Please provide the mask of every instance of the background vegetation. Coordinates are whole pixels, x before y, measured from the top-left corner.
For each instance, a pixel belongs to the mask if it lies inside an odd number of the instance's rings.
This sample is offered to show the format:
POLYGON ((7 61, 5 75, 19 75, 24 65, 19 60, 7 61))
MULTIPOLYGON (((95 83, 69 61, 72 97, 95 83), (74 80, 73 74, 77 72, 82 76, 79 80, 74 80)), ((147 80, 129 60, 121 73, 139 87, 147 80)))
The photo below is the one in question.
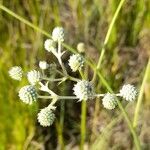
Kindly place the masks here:
MULTIPOLYGON (((23 23, 17 20, 2 10, 0 12, 0 150, 9 149, 13 150, 34 149, 77 149, 80 142, 80 116, 81 110, 79 109, 81 104, 74 101, 63 101, 58 105, 57 114, 57 119, 52 127, 48 128, 40 127, 36 119, 36 115, 39 109, 46 106, 47 101, 42 101, 31 106, 28 106, 20 102, 17 93, 18 89, 28 81, 24 81, 21 83, 11 80, 8 75, 8 69, 14 65, 20 65, 26 70, 35 68, 40 60, 46 59, 49 63, 55 60, 52 56, 47 54, 44 50, 43 43, 46 38, 44 35, 34 30, 23 23)), ((86 55, 97 62, 108 27, 118 5, 121 0, 10 0, 1 0, 2 4, 17 14, 23 17, 39 27, 50 33, 54 27, 60 25, 64 27, 66 31, 66 43, 75 48, 80 41, 86 43, 86 55)), ((126 0, 114 26, 105 53, 101 68, 101 72, 105 77, 114 91, 116 91, 125 83, 131 83, 135 85, 140 89, 144 75, 145 70, 150 52, 150 46, 149 42, 150 36, 150 0, 126 0)), ((108 111, 103 108, 100 101, 90 101, 87 105, 87 118, 86 125, 87 129, 86 138, 85 149, 92 149, 87 147, 93 145, 97 145, 93 149, 133 149, 134 145, 131 134, 124 119, 119 115, 120 111, 116 109, 113 111, 108 111)), ((143 149, 150 149, 150 122, 149 118, 150 114, 150 72, 144 86, 144 95, 140 109, 137 132, 139 136, 143 149)), ((68 83, 69 86, 62 85, 60 92, 65 95, 71 92, 72 83, 68 83)), ((130 116, 131 120, 136 106, 136 102, 128 105, 126 109, 130 116)), ((98 91, 102 92, 108 92, 100 83, 98 91)), ((64 59, 66 63, 69 56, 68 54, 64 59)), ((89 78, 93 75, 89 70, 89 78)), ((127 102, 122 104, 126 106, 127 102)))

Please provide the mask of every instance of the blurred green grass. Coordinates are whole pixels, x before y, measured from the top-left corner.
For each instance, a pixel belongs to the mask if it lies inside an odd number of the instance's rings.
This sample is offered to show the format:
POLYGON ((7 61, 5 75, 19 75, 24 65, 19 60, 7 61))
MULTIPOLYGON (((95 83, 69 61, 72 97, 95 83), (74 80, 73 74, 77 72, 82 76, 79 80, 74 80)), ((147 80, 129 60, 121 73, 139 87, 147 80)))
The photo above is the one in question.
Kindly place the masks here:
MULTIPOLYGON (((45 148, 54 148, 53 145, 60 145, 59 140, 53 140, 52 144, 47 142, 46 137, 50 140, 54 137, 58 137, 56 132, 50 134, 48 129, 43 129, 36 125, 36 114, 38 110, 38 104, 28 107, 20 102, 16 92, 20 86, 26 83, 26 81, 19 83, 11 80, 8 76, 7 72, 10 67, 14 65, 21 65, 26 71, 34 68, 39 60, 47 58, 47 61, 52 62, 53 58, 50 56, 45 54, 43 47, 43 42, 45 38, 42 34, 38 33, 4 12, 0 11, 0 63, 0 123, 0 149, 22 149, 28 146, 28 141, 30 145, 32 140, 45 146, 45 148), (31 136, 32 138, 27 138, 31 136)), ((87 49, 87 53, 93 60, 98 58, 99 51, 103 45, 103 41, 110 22, 120 0, 76 0, 78 1, 70 0, 67 1, 63 0, 50 1, 46 0, 13 0, 11 1, 1 1, 2 4, 41 28, 49 32, 57 25, 61 25, 65 28, 67 36, 66 38, 66 42, 75 47, 77 43, 81 41, 85 42, 87 49)), ((150 49, 149 39, 150 35, 150 2, 147 0, 135 0, 131 1, 127 0, 116 22, 107 47, 107 51, 103 63, 103 68, 102 72, 106 77, 113 89, 118 89, 119 86, 126 82, 130 82, 140 86, 142 80, 144 68, 146 64, 150 49)), ((65 123, 63 132, 65 144, 68 144, 72 142, 75 146, 79 140, 79 111, 76 116, 76 106, 74 106, 74 102, 69 102, 68 104, 64 104, 68 111, 66 111, 64 115, 68 115, 65 123), (77 141, 73 140, 76 135, 77 141)), ((94 140, 100 133, 98 128, 102 128, 101 123, 105 124, 108 123, 113 115, 102 110, 100 105, 101 110, 97 116, 97 122, 94 136, 94 140), (106 115, 108 119, 104 119, 106 115)), ((145 102, 143 107, 148 109, 150 105, 149 102, 149 87, 150 83, 148 80, 145 92, 145 102)), ((89 118, 87 126, 91 127, 91 121, 93 117, 93 111, 94 103, 89 103, 89 118)), ((108 141, 108 143, 105 145, 106 149, 111 145, 110 135, 108 141)), ((33 142, 33 149, 38 149, 39 146, 33 142)), ((87 140, 88 141, 92 131, 89 131, 87 140)), ((99 88, 104 91, 103 87, 99 88)), ((60 117, 59 111, 57 116, 60 117)), ((59 108, 63 110, 63 106, 59 108)), ((144 111, 141 115, 145 115, 144 111)), ((145 119, 143 124, 146 124, 145 119)), ((120 147, 125 147, 120 144, 120 147)), ((132 147, 130 143, 129 148, 132 147)))

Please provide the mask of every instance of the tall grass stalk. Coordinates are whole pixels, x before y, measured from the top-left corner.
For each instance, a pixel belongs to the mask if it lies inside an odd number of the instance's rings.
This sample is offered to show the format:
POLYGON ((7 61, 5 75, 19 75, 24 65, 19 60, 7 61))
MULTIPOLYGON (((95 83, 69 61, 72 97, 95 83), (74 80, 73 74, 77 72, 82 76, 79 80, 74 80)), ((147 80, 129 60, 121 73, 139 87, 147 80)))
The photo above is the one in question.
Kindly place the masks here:
MULTIPOLYGON (((35 25, 34 25, 28 21, 16 14, 7 8, 2 5, 0 5, 0 9, 4 10, 6 12, 19 20, 29 26, 41 33, 45 35, 50 38, 51 36, 46 32, 35 25)), ((138 139, 138 137, 136 133, 128 116, 126 112, 120 102, 118 100, 118 105, 124 116, 124 117, 126 120, 128 124, 130 130, 133 136, 135 145, 138 150, 140 150, 140 143, 138 139)), ((95 75, 96 77, 96 73, 100 79, 105 86, 110 92, 113 92, 106 80, 104 79, 102 75, 98 72, 98 68, 100 68, 100 65, 103 57, 104 55, 105 49, 105 47, 103 51, 102 49, 102 52, 100 56, 98 65, 97 65, 98 67, 96 68, 92 65, 89 63, 89 64, 94 71, 95 69, 94 75, 95 73, 94 77, 95 75)), ((112 28, 115 21, 122 6, 124 1, 126 0, 121 0, 121 1, 117 9, 118 10, 115 14, 116 17, 112 20, 115 20, 110 24, 112 24, 108 35, 107 34, 107 38, 106 43, 108 40, 111 32, 111 28, 112 28)), ((73 52, 76 52, 73 48, 65 44, 63 44, 65 48, 66 47, 69 50, 73 52)), ((86 111, 84 111, 83 116, 80 117, 83 117, 83 120, 87 120, 85 119, 84 119, 86 111)), ((83 138, 83 140, 85 135, 84 133, 82 130, 83 134, 82 132, 83 136, 84 134, 83 138)), ((86 108, 83 103, 83 111, 85 107, 86 108)), ((85 126, 85 122, 81 123, 85 126)))
MULTIPOLYGON (((105 38, 103 47, 102 48, 101 53, 99 57, 98 63, 96 69, 97 67, 97 70, 100 68, 102 60, 104 56, 105 51, 105 47, 107 44, 111 34, 112 29, 114 25, 120 11, 122 7, 124 2, 125 2, 125 0, 121 0, 118 6, 114 15, 110 24, 105 38)), ((93 77, 92 82, 93 80, 93 83, 96 78, 96 73, 95 71, 93 77)))
POLYGON ((136 107, 135 110, 135 112, 133 122, 133 127, 136 128, 137 126, 138 119, 139 113, 141 106, 143 96, 144 88, 146 81, 148 77, 148 75, 150 68, 150 58, 149 58, 146 69, 143 80, 139 94, 136 107))

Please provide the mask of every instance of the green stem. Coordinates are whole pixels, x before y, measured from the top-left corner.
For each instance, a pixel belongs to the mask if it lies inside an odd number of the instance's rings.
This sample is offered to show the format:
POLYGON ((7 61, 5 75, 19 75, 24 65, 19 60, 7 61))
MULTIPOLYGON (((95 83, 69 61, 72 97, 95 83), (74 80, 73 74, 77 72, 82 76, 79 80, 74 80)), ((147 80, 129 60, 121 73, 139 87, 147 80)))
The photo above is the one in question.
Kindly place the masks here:
MULTIPOLYGON (((75 96, 58 96, 56 97, 60 100, 62 100, 60 99, 65 100, 77 99, 79 99, 75 96)), ((39 95, 38 98, 45 99, 52 99, 54 97, 50 96, 43 96, 39 95)))
POLYGON ((73 77, 69 75, 68 74, 67 78, 73 81, 78 82, 80 81, 80 79, 73 77))
MULTIPOLYGON (((117 18, 122 6, 124 5, 122 4, 126 1, 125 0, 121 0, 118 6, 114 15, 110 24, 105 38, 103 47, 101 51, 101 53, 99 57, 98 63, 96 69, 97 67, 97 71, 99 69, 104 55, 105 51, 105 47, 108 42, 108 41, 110 37, 111 32, 117 18)), ((95 70, 93 77, 92 82, 94 82, 96 78, 96 72, 95 70)))
POLYGON ((81 111, 81 137, 80 146, 80 150, 83 150, 84 149, 84 145, 86 134, 86 101, 84 100, 82 100, 81 111))
POLYGON ((138 120, 138 119, 140 108, 142 101, 144 91, 144 87, 147 79, 148 78, 148 74, 150 69, 150 58, 149 58, 146 69, 145 73, 141 87, 137 102, 136 109, 135 107, 135 112, 133 122, 133 127, 136 128, 138 120))
POLYGON ((58 53, 57 58, 62 69, 64 74, 66 75, 64 76, 68 76, 68 74, 66 70, 62 61, 62 57, 61 59, 62 55, 61 50, 61 43, 62 42, 58 41, 58 53))
POLYGON ((41 79, 44 80, 52 82, 63 81, 61 80, 66 79, 64 77, 55 79, 56 78, 52 78, 44 77, 41 79))
POLYGON ((79 69, 79 73, 80 73, 82 79, 85 79, 85 77, 81 69, 79 69))
MULTIPOLYGON (((81 135, 80 146, 80 150, 84 150, 84 144, 86 136, 86 110, 87 112, 86 108, 87 104, 85 100, 82 100, 81 109, 81 135)), ((86 79, 84 75, 84 74, 80 68, 79 71, 79 72, 83 81, 84 80, 86 79)))

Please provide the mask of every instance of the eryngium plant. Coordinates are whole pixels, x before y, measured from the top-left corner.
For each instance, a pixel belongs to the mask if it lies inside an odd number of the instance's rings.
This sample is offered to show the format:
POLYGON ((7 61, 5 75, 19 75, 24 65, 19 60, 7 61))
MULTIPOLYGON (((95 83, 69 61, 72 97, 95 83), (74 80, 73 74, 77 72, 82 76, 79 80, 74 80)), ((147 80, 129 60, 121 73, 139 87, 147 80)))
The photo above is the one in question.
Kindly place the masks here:
POLYGON ((18 66, 13 67, 9 70, 9 74, 12 79, 21 81, 23 74, 26 75, 27 78, 29 82, 29 85, 26 85, 20 89, 19 94, 21 101, 27 104, 31 104, 38 101, 36 100, 40 98, 45 99, 51 99, 51 101, 49 105, 44 108, 38 113, 37 118, 39 123, 44 127, 51 126, 54 121, 55 117, 56 103, 58 100, 65 99, 71 99, 81 101, 87 101, 90 99, 94 100, 96 98, 102 97, 102 103, 104 107, 104 108, 112 110, 113 109, 117 106, 117 97, 119 97, 126 100, 127 101, 133 101, 135 100, 137 95, 137 91, 135 87, 134 86, 129 84, 125 85, 121 88, 119 93, 114 94, 108 93, 100 94, 102 93, 97 93, 96 94, 94 85, 96 85, 96 83, 94 83, 88 80, 84 79, 83 80, 83 76, 82 72, 86 64, 85 61, 86 63, 83 53, 85 52, 85 48, 83 43, 78 44, 77 48, 79 53, 77 54, 72 54, 69 59, 68 61, 68 65, 72 71, 73 72, 79 72, 80 73, 82 78, 77 78, 69 75, 69 74, 63 62, 62 57, 65 52, 62 48, 63 48, 63 44, 62 44, 65 39, 64 29, 61 27, 56 27, 52 32, 52 39, 47 39, 44 44, 45 50, 50 53, 51 53, 57 58, 58 62, 61 67, 61 71, 56 69, 56 76, 60 77, 58 78, 50 77, 50 76, 46 74, 47 70, 53 71, 51 66, 53 64, 49 64, 45 61, 40 61, 39 64, 39 70, 32 70, 27 73, 23 73, 22 67, 18 66), (74 86, 72 90, 72 94, 67 96, 61 95, 58 93, 53 92, 53 90, 49 88, 49 83, 52 82, 58 82, 59 84, 58 85, 67 80, 70 80, 74 82, 74 86), (41 91, 45 92, 49 94, 49 96, 40 95, 41 91))

